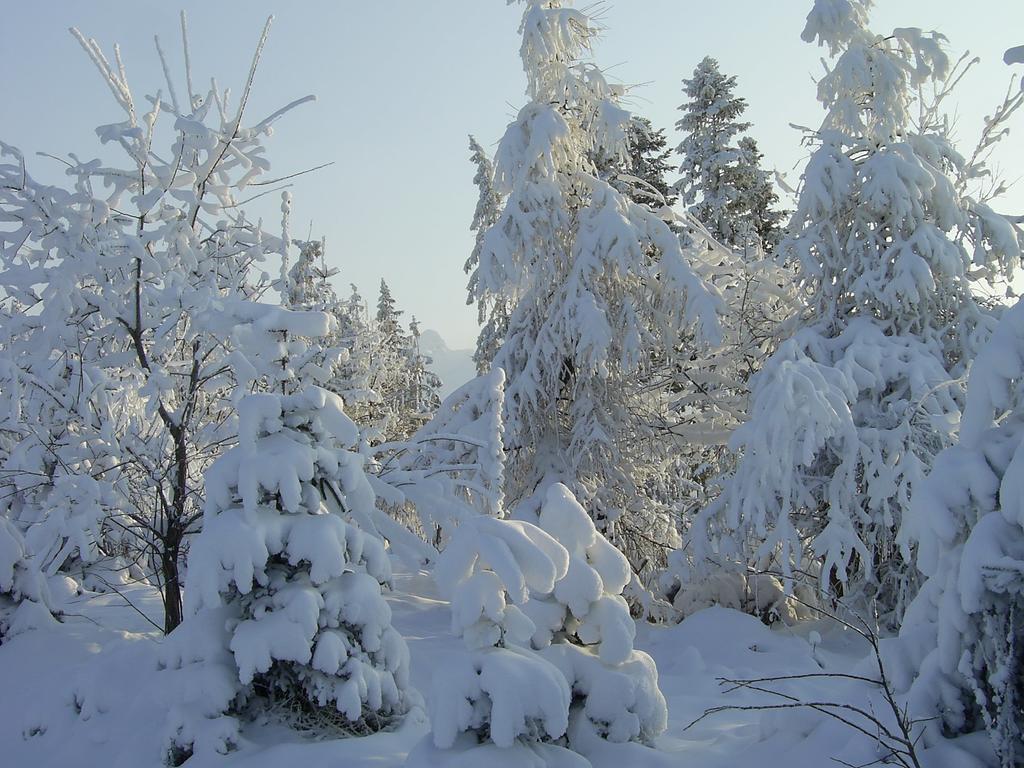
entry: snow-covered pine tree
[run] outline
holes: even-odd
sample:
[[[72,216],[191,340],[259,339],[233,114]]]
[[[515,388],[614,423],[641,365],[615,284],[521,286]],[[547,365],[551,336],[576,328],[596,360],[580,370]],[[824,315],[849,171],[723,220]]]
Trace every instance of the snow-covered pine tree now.
[[[467,304],[477,303],[478,322],[481,326],[473,358],[479,374],[484,375],[490,368],[490,363],[505,337],[512,300],[491,295],[481,300],[477,298],[478,267],[485,234],[500,218],[503,199],[494,189],[494,171],[492,162],[474,137],[470,135],[471,160],[477,168],[473,180],[479,191],[479,197],[470,228],[476,234],[474,248],[464,266],[465,272],[471,276],[467,289]]]
[[[382,540],[352,522],[354,514],[370,515],[375,502],[360,456],[350,450],[360,436],[336,395],[318,387],[307,387],[293,394],[250,394],[239,402],[239,443],[207,470],[205,523],[190,556],[188,599],[191,616],[169,644],[166,664],[183,676],[216,676],[219,686],[180,685],[183,695],[172,714],[168,755],[177,765],[198,748],[226,751],[238,740],[237,719],[273,718],[298,729],[352,735],[371,733],[387,726],[408,710],[408,651],[402,638],[391,626],[391,612],[380,591],[390,580],[390,562]]]
[[[658,685],[657,669],[651,657],[633,648],[636,626],[622,593],[631,579],[630,565],[624,555],[597,531],[590,517],[566,486],[559,483],[548,487],[538,519],[539,527],[567,549],[569,560],[565,575],[557,580],[550,594],[537,594],[522,607],[537,629],[530,640],[543,657],[561,670],[572,690],[567,744],[580,752],[599,748],[599,738],[615,742],[633,741],[648,744],[667,727],[667,707]]]
[[[709,506],[696,524],[706,532],[692,538],[699,545],[711,542],[716,557],[782,573],[789,584],[798,571],[816,577],[821,588],[852,600],[872,599],[885,622],[896,623],[917,587],[902,522],[912,494],[939,451],[950,443],[957,422],[964,370],[992,323],[972,294],[967,273],[973,263],[1002,266],[1020,254],[1010,223],[993,215],[980,215],[970,199],[959,197],[947,173],[959,160],[942,137],[914,133],[908,113],[917,86],[943,74],[947,61],[938,36],[901,28],[884,38],[867,29],[868,1],[817,0],[808,18],[804,39],[817,40],[838,56],[819,83],[818,96],[828,112],[803,177],[798,206],[780,253],[799,263],[810,306],[801,328],[779,348],[754,380],[750,419],[735,433],[732,444],[743,456],[719,503]]]
[[[375,319],[370,381],[374,395],[368,399],[367,407],[376,440],[401,441],[406,439],[425,423],[440,404],[439,392],[441,381],[430,368],[431,360],[420,351],[418,322],[412,317],[408,333],[399,321],[403,311],[397,309],[396,302],[386,283],[382,278]]]
[[[939,454],[929,475],[917,488],[906,523],[918,542],[917,563],[927,580],[907,611],[900,635],[900,647],[910,664],[898,667],[915,671],[909,701],[916,718],[934,718],[927,727],[926,743],[943,738],[943,731],[961,733],[987,729],[1002,767],[1018,766],[1024,753],[1024,729],[1020,716],[1024,693],[1024,659],[1020,645],[1024,624],[1024,491],[1021,471],[1024,460],[1024,302],[1007,311],[986,347],[981,350],[972,366],[958,443]]]
[[[163,593],[167,631],[181,621],[181,561],[201,518],[199,485],[203,470],[232,438],[230,395],[242,362],[233,352],[234,315],[223,308],[254,299],[263,288],[250,268],[269,252],[283,253],[282,242],[248,220],[239,206],[250,184],[269,169],[262,141],[278,119],[310,96],[249,124],[246,111],[258,63],[269,32],[268,21],[238,99],[231,107],[215,82],[206,93],[194,90],[191,69],[186,72],[184,92],[173,80],[158,42],[167,87],[139,100],[130,89],[118,50],[112,62],[95,42],[72,30],[107,85],[121,113],[118,121],[97,129],[102,142],[122,149],[125,162],[115,165],[69,157],[66,172],[74,184],[69,190],[39,183],[32,177],[20,152],[3,144],[6,161],[0,167],[0,208],[9,225],[0,235],[0,284],[7,302],[18,301],[23,343],[34,345],[40,354],[14,358],[34,362],[17,373],[23,383],[48,381],[43,369],[57,359],[74,368],[65,379],[89,394],[61,404],[66,416],[94,450],[109,451],[110,456],[89,456],[89,474],[114,484],[119,496],[121,540],[143,563]],[[107,405],[92,397],[111,390],[125,394],[108,408],[118,422],[109,427]],[[173,122],[172,143],[163,151],[154,144],[165,133],[157,126],[161,118]]]
[[[374,441],[403,439],[409,436],[421,422],[412,416],[413,408],[409,401],[408,370],[410,338],[403,327],[400,320],[403,311],[399,309],[387,283],[382,279],[380,283],[377,305],[373,326],[374,344],[371,366],[370,386],[375,395],[367,403],[370,425],[374,433]]]
[[[528,644],[536,628],[521,610],[533,591],[549,593],[568,568],[568,553],[557,541],[534,525],[484,515],[469,517],[458,526],[433,572],[442,594],[451,602],[452,630],[463,639],[467,650],[435,672],[430,699],[433,748],[465,750],[489,743],[508,750],[520,744],[551,742],[565,735],[572,692],[558,669],[541,658]],[[424,764],[435,765],[427,753],[421,758]]]
[[[493,361],[507,376],[505,403],[506,497],[511,505],[537,494],[532,504],[536,510],[546,486],[561,479],[579,495],[600,525],[628,553],[637,570],[655,566],[664,556],[660,543],[674,540],[674,523],[648,502],[634,479],[641,466],[650,462],[649,429],[633,413],[643,374],[653,360],[675,350],[683,327],[695,325],[699,339],[717,342],[719,299],[696,275],[680,242],[662,219],[599,178],[593,157],[626,159],[629,114],[619,106],[620,89],[609,84],[596,66],[584,59],[596,31],[585,13],[560,2],[527,0],[524,13],[522,54],[530,100],[508,127],[496,154],[494,187],[506,200],[499,219],[485,232],[472,284],[477,302],[514,301],[505,339]]]
[[[341,313],[338,319],[342,347],[348,350],[348,360],[340,362],[338,374],[352,389],[343,398],[346,408],[346,412],[361,429],[364,443],[381,440],[381,436],[373,425],[371,417],[379,397],[372,386],[377,356],[378,336],[371,320],[368,307],[355,284],[350,284],[350,295],[341,302]]]
[[[629,174],[643,182],[643,187],[652,189],[660,195],[660,199],[647,195],[646,201],[634,187],[631,196],[639,202],[647,204],[656,210],[661,206],[674,204],[676,197],[666,179],[666,174],[675,169],[673,164],[668,161],[672,154],[664,129],[655,129],[649,119],[639,116],[633,116],[630,121],[628,133]]]
[[[773,252],[783,235],[782,222],[786,213],[778,208],[779,198],[769,172],[762,169],[763,154],[754,138],[745,135],[738,141],[738,162],[731,170],[735,177],[734,186],[742,191],[741,200],[749,220],[741,225],[741,231],[745,233],[738,244],[748,253],[759,247],[769,253]]]
[[[284,297],[284,306],[306,309],[338,305],[338,298],[329,280],[338,274],[339,270],[335,268],[328,268],[326,264],[326,240],[322,239],[307,241],[296,240],[292,243],[300,249],[295,263],[289,270],[288,290]]]
[[[404,313],[396,308],[396,303],[385,280],[381,279],[375,318],[380,335],[382,346],[393,351],[396,357],[404,339],[404,334],[399,318]]]
[[[755,251],[770,249],[779,239],[779,223],[783,214],[773,208],[778,200],[767,172],[760,168],[761,155],[754,139],[740,136],[752,126],[740,120],[748,105],[744,99],[735,95],[736,78],[722,73],[716,60],[706,56],[695,69],[691,78],[683,81],[684,91],[689,100],[679,108],[684,114],[675,126],[686,135],[677,150],[684,158],[679,171],[682,177],[676,185],[683,202],[697,219],[705,225],[717,240],[735,247]]]
[[[676,168],[667,160],[673,153],[668,147],[664,130],[654,128],[649,119],[634,115],[630,117],[627,131],[627,157],[606,158],[599,156],[595,158],[595,164],[601,177],[614,185],[619,191],[656,212],[675,203],[676,197],[666,179],[666,174]]]
[[[353,285],[353,297],[343,300],[338,297],[329,280],[338,274],[339,269],[328,267],[326,261],[326,240],[315,241],[293,241],[299,247],[299,254],[289,272],[289,291],[286,306],[296,309],[324,312],[332,317],[331,331],[317,342],[325,364],[329,362],[333,366],[331,376],[319,383],[326,389],[340,396],[345,404],[346,412],[358,417],[365,413],[367,402],[375,396],[369,386],[371,348],[374,344],[372,332],[363,319],[364,308]]]
[[[426,422],[442,403],[439,393],[442,383],[431,367],[433,359],[422,351],[420,344],[420,334],[419,321],[412,317],[409,324],[409,344],[405,351],[405,367],[407,372],[408,406],[413,417],[422,422]]]
[[[987,729],[998,761],[1004,768],[1019,765],[1024,755],[1024,724],[1020,715],[1024,692],[1024,658],[1019,640],[1024,630],[1024,497],[1020,471],[1024,458],[1024,301],[1005,311],[991,338],[972,362],[957,444],[937,455],[932,470],[916,491],[905,521],[908,539],[917,543],[916,564],[926,580],[906,613],[897,647],[905,663],[899,669],[911,672],[902,679],[914,714],[926,722],[925,744],[946,736]],[[977,158],[991,145],[989,138],[1002,132],[1007,117],[1024,104],[1024,86],[988,118]],[[1024,63],[1023,47],[1007,51],[1005,61]],[[968,161],[968,171],[984,175],[984,167]]]

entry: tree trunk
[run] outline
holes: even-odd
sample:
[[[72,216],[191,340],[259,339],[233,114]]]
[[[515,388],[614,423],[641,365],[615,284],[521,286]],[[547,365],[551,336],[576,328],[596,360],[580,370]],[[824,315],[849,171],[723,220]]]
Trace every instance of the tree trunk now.
[[[179,566],[180,549],[182,536],[176,525],[172,525],[162,542],[161,563],[161,569],[163,585],[164,629],[165,634],[170,634],[182,621],[183,613]]]
[[[182,592],[180,578],[179,561],[185,529],[188,493],[187,478],[188,468],[187,431],[179,425],[173,425],[169,427],[174,440],[175,481],[174,496],[171,506],[171,516],[161,543],[161,567],[164,587],[163,598],[165,618],[164,625],[165,635],[174,630],[183,621]]]

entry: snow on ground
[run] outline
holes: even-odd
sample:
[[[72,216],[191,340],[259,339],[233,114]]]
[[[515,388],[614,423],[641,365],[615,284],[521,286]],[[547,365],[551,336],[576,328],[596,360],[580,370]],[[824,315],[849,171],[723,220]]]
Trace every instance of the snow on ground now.
[[[747,678],[840,671],[874,676],[866,643],[854,633],[818,622],[768,628],[754,618],[729,609],[708,608],[671,627],[640,626],[636,645],[655,657],[670,713],[669,727],[654,751],[634,744],[604,744],[587,756],[594,768],[657,768],[686,765],[714,768],[785,765],[789,768],[820,768],[836,756],[852,764],[865,764],[881,756],[872,740],[811,710],[727,711],[712,715],[687,729],[708,707],[768,701],[763,695],[747,691],[724,693],[718,678]],[[0,741],[3,767],[98,766],[105,768],[159,768],[166,707],[161,697],[167,672],[158,669],[160,635],[140,613],[160,617],[159,597],[149,588],[133,587],[116,594],[66,596],[64,624],[14,637],[0,649]],[[428,732],[426,719],[417,710],[398,731],[358,739],[314,741],[277,727],[249,727],[241,749],[226,757],[186,763],[192,768],[218,765],[257,768],[297,764],[307,768],[383,768],[402,765],[409,750]],[[460,641],[451,634],[449,612],[426,573],[400,573],[390,598],[396,628],[406,637],[412,656],[412,681],[420,691],[429,691],[432,672],[450,655],[458,652]],[[782,689],[806,699],[845,700],[868,708],[885,719],[884,702],[867,683],[809,677]],[[977,762],[948,744],[932,752],[928,766],[967,768]]]

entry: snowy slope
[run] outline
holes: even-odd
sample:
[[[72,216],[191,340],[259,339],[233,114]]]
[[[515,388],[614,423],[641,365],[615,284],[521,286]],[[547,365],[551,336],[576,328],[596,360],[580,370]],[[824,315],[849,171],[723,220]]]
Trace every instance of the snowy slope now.
[[[421,352],[432,359],[431,369],[440,377],[442,384],[440,392],[442,399],[476,375],[475,365],[472,359],[473,351],[469,349],[451,350],[438,332],[429,329],[422,332],[420,339]]]

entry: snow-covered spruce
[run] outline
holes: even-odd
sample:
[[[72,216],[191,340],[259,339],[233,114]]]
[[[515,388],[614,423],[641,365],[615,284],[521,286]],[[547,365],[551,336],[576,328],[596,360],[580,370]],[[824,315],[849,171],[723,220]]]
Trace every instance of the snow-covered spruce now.
[[[1001,765],[1010,768],[1024,759],[1024,734],[1020,714],[1024,696],[1024,658],[1020,645],[1024,632],[1024,372],[1024,302],[1020,302],[1005,314],[993,337],[972,365],[959,443],[938,455],[931,473],[917,491],[906,522],[918,543],[917,565],[928,579],[906,613],[899,644],[916,673],[911,689],[911,708],[916,717],[939,717],[929,725],[929,738],[941,739],[943,726],[955,734],[987,728]]]
[[[359,420],[367,440],[373,444],[406,439],[425,423],[440,404],[438,392],[442,383],[429,367],[431,360],[419,349],[419,323],[412,317],[407,333],[400,320],[402,313],[386,281],[381,279],[376,312],[372,321],[365,317],[362,322],[356,317],[358,311],[355,306],[351,307],[348,327],[367,336],[367,342],[357,346],[355,350],[369,355],[366,382],[369,396],[363,398],[358,409]],[[352,302],[360,301],[353,286]]]
[[[172,758],[179,760],[200,744],[224,751],[237,736],[223,716],[277,719],[298,729],[341,734],[365,734],[387,727],[408,709],[408,652],[403,639],[390,625],[390,610],[380,592],[390,578],[390,563],[382,541],[346,520],[346,510],[373,504],[374,499],[362,468],[362,458],[346,449],[358,439],[358,430],[344,414],[338,396],[312,386],[294,395],[249,395],[239,403],[239,443],[208,469],[206,480],[207,504],[203,530],[194,542],[189,563],[188,599],[191,612],[185,637],[201,624],[221,637],[206,637],[198,648],[172,643],[168,666],[181,666],[181,675],[202,674],[212,655],[230,659],[229,676],[219,671],[219,706],[211,708],[209,702],[185,700],[176,707],[169,741]]]
[[[655,129],[650,120],[644,117],[632,115],[627,131],[628,163],[619,159],[606,169],[601,169],[603,175],[611,180],[617,189],[635,201],[645,205],[654,211],[661,212],[673,205],[676,199],[666,179],[668,173],[675,170],[675,164],[668,162],[673,153],[668,147],[668,140],[663,129]]]
[[[468,652],[435,673],[430,700],[433,745],[444,750],[453,747],[460,733],[473,733],[475,742],[490,742],[509,749],[518,741],[552,741],[566,734],[571,691],[563,675],[528,647],[536,627],[521,610],[533,591],[549,593],[568,568],[567,552],[551,537],[532,524],[479,515],[461,524],[443,552],[434,574],[442,594],[451,601],[452,630],[463,638]]]
[[[473,181],[480,192],[470,228],[475,234],[474,248],[464,266],[464,271],[471,276],[467,288],[467,303],[477,302],[478,323],[481,327],[478,336],[473,358],[479,374],[485,374],[489,369],[494,356],[504,339],[507,329],[511,303],[507,298],[487,295],[477,298],[478,266],[486,232],[499,220],[504,198],[494,189],[494,171],[492,162],[474,137],[469,136],[471,159],[476,169]]]
[[[897,29],[888,37],[875,36],[866,26],[869,2],[818,0],[809,16],[803,38],[827,46],[837,58],[819,83],[818,97],[828,111],[804,175],[797,210],[779,252],[800,265],[804,290],[812,299],[801,329],[782,346],[753,381],[751,418],[733,437],[732,446],[744,455],[720,503],[708,508],[701,520],[722,532],[710,539],[716,559],[742,556],[748,565],[780,573],[789,584],[798,571],[818,577],[820,586],[850,599],[874,599],[884,621],[895,624],[917,589],[916,574],[909,561],[909,532],[899,533],[911,497],[938,452],[950,443],[958,420],[965,367],[992,326],[992,318],[972,294],[969,275],[971,268],[1005,269],[1021,252],[1010,223],[958,193],[952,177],[961,161],[942,135],[916,133],[909,113],[918,86],[942,77],[948,66],[938,38],[913,29]]]
[[[403,353],[403,362],[406,373],[406,407],[415,423],[422,423],[428,421],[441,404],[440,391],[443,383],[438,375],[432,369],[433,359],[421,348],[421,336],[420,323],[413,315],[409,323],[409,343]]]
[[[372,419],[374,410],[378,408],[381,395],[372,388],[378,363],[378,351],[379,338],[371,318],[368,305],[355,285],[351,283],[349,296],[341,300],[338,311],[329,310],[338,320],[341,345],[348,353],[348,360],[341,360],[335,375],[351,388],[342,393],[347,413],[360,428],[363,444],[378,441],[383,438]]]
[[[683,81],[684,91],[689,100],[678,108],[684,113],[675,127],[687,134],[677,149],[683,159],[677,188],[690,213],[706,226],[718,241],[754,254],[773,249],[781,236],[780,223],[784,213],[773,209],[778,200],[768,173],[759,167],[762,156],[754,139],[748,136],[741,136],[752,124],[739,120],[748,106],[743,98],[734,95],[736,78],[722,73],[716,60],[708,55],[700,62],[689,79]]]
[[[12,522],[0,515],[0,644],[9,638],[21,633],[53,622],[48,591],[45,578],[28,552],[21,534]]]
[[[282,303],[289,308],[324,312],[332,318],[330,332],[318,340],[319,353],[333,362],[330,376],[321,382],[321,386],[341,396],[348,414],[368,433],[377,436],[376,427],[369,425],[369,413],[383,398],[371,388],[371,381],[380,365],[378,334],[369,321],[365,304],[354,285],[348,298],[340,299],[330,281],[340,270],[326,266],[326,240],[293,242],[299,249],[295,263],[289,270],[286,294],[282,294]]]
[[[293,242],[300,249],[295,262],[289,271],[286,289],[282,296],[282,304],[289,309],[324,313],[331,318],[329,330],[317,338],[313,346],[319,363],[330,373],[319,381],[319,385],[341,397],[347,412],[368,396],[367,374],[369,361],[365,354],[359,359],[357,340],[351,332],[352,323],[347,310],[347,303],[339,299],[329,280],[340,271],[326,266],[326,240]]]
[[[464,751],[482,743],[527,752],[539,743],[552,743],[586,753],[602,740],[649,742],[666,727],[667,712],[652,659],[633,648],[635,626],[621,592],[631,576],[627,559],[597,532],[592,520],[565,485],[555,483],[546,494],[538,524],[481,516],[468,519],[459,526],[439,560],[435,575],[443,594],[451,600],[453,631],[462,636],[469,652],[436,673],[430,705],[434,749]],[[421,760],[436,753],[423,745]]]
[[[675,353],[683,328],[695,328],[698,341],[718,342],[719,297],[696,274],[677,237],[659,216],[601,179],[595,159],[626,161],[630,115],[618,104],[623,89],[610,84],[586,56],[596,31],[586,14],[561,2],[526,0],[522,24],[522,55],[530,99],[507,129],[496,152],[493,189],[505,202],[498,219],[485,231],[471,283],[473,299],[484,309],[506,302],[512,307],[503,341],[492,363],[506,372],[504,439],[510,455],[505,477],[510,506],[543,490],[552,481],[568,482],[613,542],[627,551],[635,569],[653,571],[664,559],[664,550],[648,541],[674,542],[676,535],[668,510],[644,494],[643,470],[658,447],[639,401],[647,395],[646,378],[651,365]]]

